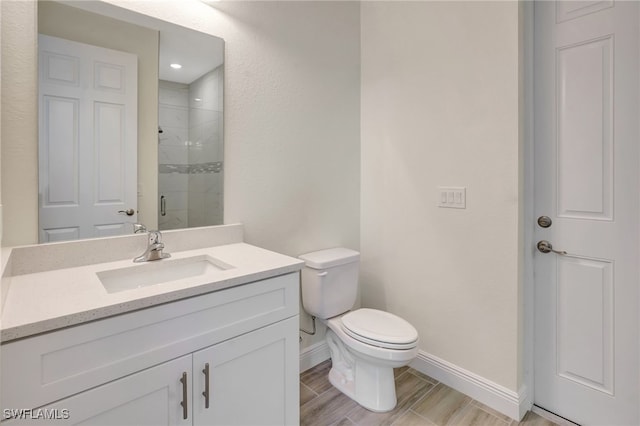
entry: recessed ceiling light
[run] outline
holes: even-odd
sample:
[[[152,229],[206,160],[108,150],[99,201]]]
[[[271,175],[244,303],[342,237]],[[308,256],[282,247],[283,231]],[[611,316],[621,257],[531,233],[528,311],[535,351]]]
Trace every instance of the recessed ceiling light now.
[[[200,98],[194,98],[194,101],[199,102],[203,99]]]
[[[170,67],[174,69],[181,69],[182,67],[182,65],[177,63],[174,63],[170,64]]]

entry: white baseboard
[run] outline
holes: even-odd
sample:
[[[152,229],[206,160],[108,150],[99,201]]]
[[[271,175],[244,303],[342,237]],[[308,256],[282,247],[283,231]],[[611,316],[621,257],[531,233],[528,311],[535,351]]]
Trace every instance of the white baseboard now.
[[[303,372],[313,367],[330,358],[330,354],[328,346],[325,341],[323,341],[314,344],[308,347],[301,350],[300,355],[300,372]]]
[[[474,399],[515,420],[520,420],[532,406],[532,401],[525,385],[517,392],[513,391],[462,368],[423,351],[419,351],[417,358],[409,366]]]

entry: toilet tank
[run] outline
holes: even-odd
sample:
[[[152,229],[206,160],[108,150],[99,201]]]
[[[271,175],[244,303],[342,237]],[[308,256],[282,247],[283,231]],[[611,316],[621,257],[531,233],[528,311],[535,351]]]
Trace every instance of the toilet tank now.
[[[301,277],[302,302],[305,310],[309,314],[322,319],[327,319],[351,310],[357,298],[358,288],[359,252],[345,248],[334,248],[308,253],[298,257],[305,262],[305,266],[302,270]]]

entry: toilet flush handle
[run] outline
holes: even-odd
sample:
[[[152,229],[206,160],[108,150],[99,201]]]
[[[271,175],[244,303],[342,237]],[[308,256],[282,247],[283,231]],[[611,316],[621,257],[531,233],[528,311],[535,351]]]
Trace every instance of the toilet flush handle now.
[[[326,271],[325,271],[318,273],[317,276],[321,277],[324,276],[325,276],[329,273]]]

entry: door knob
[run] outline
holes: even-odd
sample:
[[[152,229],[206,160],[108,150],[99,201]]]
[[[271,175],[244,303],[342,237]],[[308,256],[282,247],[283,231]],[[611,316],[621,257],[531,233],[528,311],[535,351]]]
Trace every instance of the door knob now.
[[[547,228],[551,226],[552,222],[552,220],[550,217],[546,216],[540,216],[537,220],[538,225],[543,228]]]
[[[553,249],[553,247],[551,243],[545,240],[542,240],[537,243],[537,248],[540,252],[544,253],[548,253],[552,252],[561,255],[566,255],[567,253],[566,251],[562,251]]]
[[[135,211],[136,210],[129,208],[131,209],[123,210],[118,211],[119,214],[125,214],[129,216],[130,216],[134,215]]]

